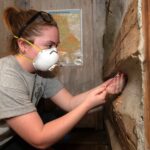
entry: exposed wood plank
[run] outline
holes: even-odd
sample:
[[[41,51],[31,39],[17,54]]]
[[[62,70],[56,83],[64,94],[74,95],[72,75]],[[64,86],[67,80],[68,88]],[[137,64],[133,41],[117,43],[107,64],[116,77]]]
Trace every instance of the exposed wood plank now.
[[[96,85],[100,84],[102,81],[102,77],[101,79],[102,74],[103,60],[103,51],[104,53],[103,44],[103,39],[102,41],[103,34],[104,36],[106,18],[104,17],[106,12],[105,3],[106,0],[93,0],[93,22],[93,50],[92,48],[94,60],[93,63],[93,84]],[[103,113],[97,113],[97,118],[100,118],[96,120],[97,122],[97,128],[103,128],[102,123],[100,123],[102,118]]]
[[[106,8],[104,7],[105,5],[106,0],[93,0],[93,22],[92,20],[93,24],[93,48],[92,50],[94,54],[93,69],[94,72],[93,73],[95,80],[95,85],[100,83],[101,81],[100,76],[101,78],[103,63],[103,51],[104,53],[103,44],[102,37],[103,37],[105,29],[105,25],[106,19],[104,16],[106,15]]]
[[[108,57],[107,62],[108,63],[104,64],[104,75],[105,77],[111,74],[116,69],[119,62],[120,61],[127,58],[131,55],[135,54],[138,50],[139,42],[139,32],[137,18],[137,0],[134,0],[131,4],[128,11],[127,12],[125,16],[120,30],[117,38],[112,49],[112,51],[109,58]]]
[[[123,20],[125,15],[127,16],[129,16],[125,14],[128,13],[129,9],[128,10],[129,6],[131,8],[133,7],[131,6],[134,0],[125,0],[127,1],[121,0],[118,1],[114,0],[107,0],[106,7],[107,5],[107,12],[106,31],[104,37],[104,45],[105,49],[104,58],[104,63],[106,62],[107,64],[107,59],[110,55],[112,51],[112,48],[117,37],[118,37],[118,33],[122,25]],[[130,26],[130,23],[129,24]]]
[[[137,25],[135,25],[126,36],[122,41],[120,41],[120,39],[117,40],[121,42],[118,42],[117,43],[115,46],[114,50],[110,56],[109,59],[105,65],[104,70],[105,77],[111,75],[109,74],[113,73],[113,71],[117,70],[119,65],[120,61],[122,61],[126,59],[132,55],[137,55],[137,52],[139,44],[139,30],[137,29]]]
[[[122,150],[122,147],[119,142],[118,137],[116,134],[116,133],[113,126],[112,127],[112,123],[107,119],[105,119],[106,129],[109,135],[108,136],[108,137],[110,140],[111,145],[112,149],[117,150]]]
[[[145,58],[146,56],[145,69],[146,74],[145,81],[145,92],[144,96],[145,94],[144,101],[144,116],[145,132],[145,149],[148,150],[150,149],[150,68],[149,70],[150,66],[150,43],[149,45],[150,37],[150,1],[148,0],[143,0],[143,5],[142,9],[143,7],[142,13],[143,11],[143,23],[145,30],[144,28],[145,45]]]
[[[142,79],[141,62],[136,58],[129,57],[126,61],[121,63],[120,65],[120,69],[128,74],[128,83],[122,94],[118,98],[112,97],[111,98],[106,106],[107,106],[107,112],[117,136],[119,137],[119,141],[121,142],[122,147],[124,147],[123,150],[136,150],[134,149],[144,150],[139,148],[139,143],[140,141],[141,148],[144,144],[142,140],[144,134],[143,133],[144,128],[142,122],[143,111],[143,107],[142,102],[141,103],[143,93],[142,92]],[[141,119],[141,122],[138,121]],[[140,125],[140,129],[139,131],[139,127]],[[136,133],[133,131],[137,131]],[[111,101],[114,100],[116,101]]]
[[[142,17],[139,15],[138,4],[139,0],[134,0],[129,7],[124,19],[121,27],[119,33],[118,37],[115,42],[111,52],[111,55],[108,60],[104,71],[106,77],[119,70],[123,71],[123,72],[127,73],[128,77],[128,83],[122,94],[117,98],[111,98],[116,100],[112,103],[111,101],[109,107],[107,110],[110,119],[122,145],[122,149],[127,150],[137,150],[135,149],[143,150],[144,144],[143,135],[144,137],[144,132],[143,109],[143,105],[142,101],[143,91],[142,87],[143,81],[142,79],[143,71],[141,67],[143,64],[139,58],[140,54],[139,44],[140,45],[142,41],[141,35],[142,36],[141,28],[139,28],[138,19]]]

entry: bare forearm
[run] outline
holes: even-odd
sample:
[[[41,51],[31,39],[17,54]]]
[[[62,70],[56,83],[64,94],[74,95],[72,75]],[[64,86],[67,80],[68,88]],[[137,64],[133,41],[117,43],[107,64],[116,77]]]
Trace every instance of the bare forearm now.
[[[51,145],[53,144],[60,139],[74,127],[86,113],[89,109],[87,105],[84,103],[82,104],[72,111],[60,118],[50,122],[50,123],[45,124],[42,130],[41,136],[42,134],[42,140],[44,145]]]
[[[101,86],[98,86],[94,88],[82,93],[72,97],[71,101],[70,102],[70,110],[72,110],[82,103],[86,98],[89,93],[93,90],[100,87]]]
[[[39,116],[37,112],[32,112],[22,115],[16,117],[10,118],[7,121],[8,125],[20,136],[29,143],[34,146],[38,148],[45,148],[53,144],[60,139],[76,125],[79,121],[90,109],[102,104],[105,103],[106,92],[103,87],[98,88],[100,89],[96,89],[90,92],[86,97],[83,102],[74,109],[67,114],[60,118],[50,122],[44,125]],[[82,96],[84,97],[84,93]]]
[[[72,97],[72,99],[70,101],[70,111],[77,107],[79,105],[84,101],[86,97],[89,92],[90,91],[87,91],[85,92]]]
[[[71,93],[64,88],[65,89],[63,89],[53,97],[51,99],[54,103],[64,110],[68,112],[69,112],[74,109],[84,101],[85,101],[86,97],[87,97],[88,93],[95,89],[95,88],[88,91],[82,93],[75,96],[71,95]]]

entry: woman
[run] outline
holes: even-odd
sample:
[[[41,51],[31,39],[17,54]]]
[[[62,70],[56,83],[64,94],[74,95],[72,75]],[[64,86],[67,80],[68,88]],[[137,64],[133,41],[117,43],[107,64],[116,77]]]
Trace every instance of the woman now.
[[[101,85],[89,91],[80,94],[76,96],[72,96],[56,78],[46,78],[38,74],[38,70],[44,72],[54,68],[58,60],[58,56],[57,47],[59,43],[59,31],[56,23],[52,16],[44,12],[39,12],[35,10],[21,10],[10,7],[5,10],[4,15],[4,21],[12,36],[10,43],[10,48],[14,54],[0,59],[0,109],[0,141],[1,149],[14,149],[9,145],[12,140],[15,133],[16,134],[32,146],[36,148],[44,149],[51,146],[60,139],[73,128],[88,111],[95,107],[105,103],[105,98],[107,94],[116,94],[121,92],[124,82],[124,78],[122,74],[105,82]],[[44,125],[36,110],[36,106],[41,97],[49,98],[62,109],[68,112],[68,113],[61,117],[45,124]],[[20,147],[16,144],[15,150],[17,149],[26,149],[24,146]]]

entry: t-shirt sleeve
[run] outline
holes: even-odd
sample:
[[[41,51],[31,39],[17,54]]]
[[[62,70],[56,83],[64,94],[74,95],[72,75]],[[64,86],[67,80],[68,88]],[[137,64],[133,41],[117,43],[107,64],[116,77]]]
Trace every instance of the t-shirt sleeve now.
[[[55,77],[56,78],[46,78],[45,81],[45,85],[43,97],[46,98],[50,98],[57,94],[63,87],[64,89],[64,85]]]
[[[29,99],[29,94],[27,88],[24,83],[22,79],[20,78],[15,74],[12,73],[14,72],[5,72],[5,73],[0,75],[0,119],[4,119],[21,115],[31,112],[36,110],[35,106],[32,103],[30,97]]]

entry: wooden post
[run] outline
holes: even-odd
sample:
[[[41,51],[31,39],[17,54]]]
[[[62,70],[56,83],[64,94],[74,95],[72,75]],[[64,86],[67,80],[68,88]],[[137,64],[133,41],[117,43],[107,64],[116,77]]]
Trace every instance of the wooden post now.
[[[143,21],[144,29],[145,45],[145,60],[146,58],[145,65],[145,70],[146,74],[144,75],[146,75],[145,82],[145,88],[144,105],[144,117],[145,133],[145,149],[148,150],[150,149],[150,43],[149,45],[150,39],[150,1],[148,0],[143,0]]]

